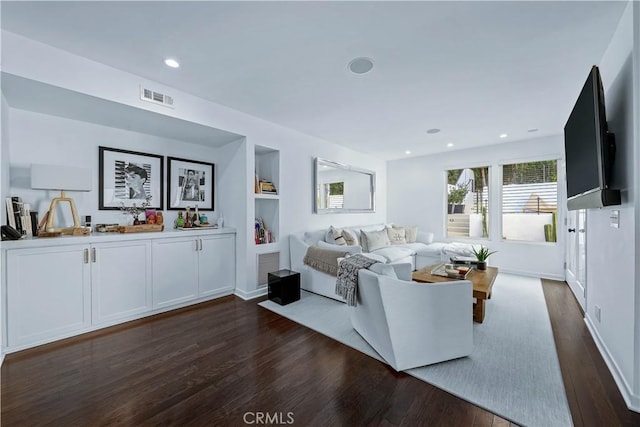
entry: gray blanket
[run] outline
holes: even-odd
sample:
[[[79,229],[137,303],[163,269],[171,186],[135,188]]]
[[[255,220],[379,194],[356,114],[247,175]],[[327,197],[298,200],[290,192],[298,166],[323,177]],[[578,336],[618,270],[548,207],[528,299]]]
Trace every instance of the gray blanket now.
[[[338,251],[317,247],[319,246],[310,246],[307,251],[303,260],[304,264],[308,265],[313,268],[333,276],[337,276],[338,268],[338,258],[346,256],[349,253],[345,251]]]
[[[362,268],[367,268],[377,262],[365,256],[358,254],[356,254],[348,258],[347,258],[340,263],[338,270],[335,293],[346,301],[348,306],[357,306],[357,300],[358,271]]]

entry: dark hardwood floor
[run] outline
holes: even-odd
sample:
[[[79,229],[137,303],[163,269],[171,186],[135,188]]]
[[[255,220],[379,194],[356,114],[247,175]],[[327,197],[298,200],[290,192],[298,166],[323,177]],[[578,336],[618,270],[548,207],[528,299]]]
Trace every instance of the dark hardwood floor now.
[[[575,426],[640,426],[640,414],[628,410],[611,374],[597,348],[583,320],[583,313],[566,283],[543,279],[542,283],[550,318],[568,400]]]
[[[398,373],[370,357],[259,307],[255,300],[246,302],[234,297],[226,297],[215,301],[137,321],[7,356],[2,367],[1,422],[3,426],[59,425],[64,426],[121,425],[221,425],[270,424],[295,425],[510,426],[508,421],[403,373]],[[545,280],[544,289],[551,316],[569,401],[575,425],[640,425],[640,416],[627,410],[584,325],[578,306],[566,285]]]

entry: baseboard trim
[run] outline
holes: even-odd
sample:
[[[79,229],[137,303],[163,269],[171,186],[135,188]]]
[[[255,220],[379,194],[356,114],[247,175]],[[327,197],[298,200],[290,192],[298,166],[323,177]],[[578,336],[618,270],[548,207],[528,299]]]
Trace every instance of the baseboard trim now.
[[[621,372],[618,366],[598,332],[590,316],[586,313],[584,320],[587,327],[602,357],[610,371],[623,398],[628,408],[629,409],[635,412],[640,412],[640,395],[634,394],[631,388]]]
[[[523,276],[536,278],[553,280],[560,281],[565,281],[564,275],[547,274],[538,272],[526,271],[521,270],[504,268],[500,268],[501,273],[511,274]]]
[[[253,291],[247,292],[244,291],[236,288],[234,295],[235,295],[244,300],[249,300],[253,299],[267,295],[268,291],[268,287],[264,286],[266,287],[260,288],[258,289]]]

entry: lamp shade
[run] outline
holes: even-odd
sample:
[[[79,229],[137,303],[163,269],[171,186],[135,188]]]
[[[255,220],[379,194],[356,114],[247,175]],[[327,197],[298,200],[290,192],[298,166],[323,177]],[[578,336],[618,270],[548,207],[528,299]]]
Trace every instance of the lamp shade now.
[[[35,164],[31,164],[31,189],[79,191],[90,191],[93,189],[92,180],[92,170],[88,168],[55,165]]]

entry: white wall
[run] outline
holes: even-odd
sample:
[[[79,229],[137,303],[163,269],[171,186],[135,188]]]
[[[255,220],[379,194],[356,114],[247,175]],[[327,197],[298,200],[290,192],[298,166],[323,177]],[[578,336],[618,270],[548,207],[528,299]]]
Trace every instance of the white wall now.
[[[223,146],[219,149],[219,153],[226,160],[217,165],[217,183],[216,190],[219,195],[219,200],[223,201],[220,205],[220,212],[224,217],[225,226],[230,226],[236,228],[236,254],[237,260],[247,260],[247,245],[243,244],[248,238],[248,229],[244,226],[248,207],[245,192],[248,183],[238,171],[243,171],[246,163],[247,153],[247,141],[243,139]],[[247,272],[244,264],[239,263],[236,267],[236,283],[241,284],[247,283]]]
[[[282,266],[288,266],[288,245],[286,236],[293,232],[327,227],[333,224],[340,226],[385,222],[386,216],[386,165],[384,161],[286,128],[142,78],[7,32],[2,32],[3,72],[100,98],[246,136],[246,140],[237,147],[232,146],[221,151],[234,166],[227,169],[229,176],[224,179],[239,191],[224,191],[218,187],[219,196],[217,205],[225,214],[225,223],[238,228],[238,243],[237,292],[244,296],[253,296],[256,289],[256,263],[252,229],[254,220],[253,205],[253,154],[255,144],[280,150],[280,245]],[[313,164],[316,156],[373,170],[377,173],[377,212],[370,214],[347,214],[317,215],[313,213]],[[139,86],[142,84],[173,96],[175,108],[170,109],[139,100]],[[17,174],[28,162],[23,154],[15,158],[11,155]],[[153,143],[150,136],[141,135],[142,146],[151,147]],[[43,118],[52,127],[57,120]],[[98,206],[89,201],[83,209]],[[39,149],[48,150],[46,146],[38,145]],[[94,222],[104,217],[100,213]],[[103,145],[117,146],[111,142]],[[164,154],[161,149],[153,152]],[[123,134],[114,128],[118,136]]]
[[[586,321],[608,364],[628,405],[640,411],[640,389],[638,383],[638,364],[637,341],[640,332],[638,298],[638,284],[637,234],[638,150],[639,139],[637,133],[639,111],[634,111],[634,92],[638,103],[637,81],[640,75],[638,68],[634,70],[633,51],[638,55],[638,46],[633,47],[633,7],[630,3],[615,34],[599,65],[605,91],[606,110],[609,130],[615,133],[617,149],[612,186],[622,191],[622,206],[587,210],[587,268]],[[620,229],[611,228],[609,224],[609,214],[614,209],[620,211]],[[595,318],[596,307],[601,308],[601,321]],[[636,16],[636,29],[639,22]]]
[[[640,124],[640,18],[640,3],[634,1],[633,6],[633,73],[634,77],[633,88],[634,97],[633,102],[633,108],[635,120],[634,127],[634,163],[636,171],[640,166]],[[635,368],[633,395],[628,400],[635,411],[640,411],[640,297],[640,267],[636,262],[635,281],[635,340]],[[636,204],[634,219],[636,224],[640,224],[640,208],[638,207],[640,200],[640,173],[636,172],[634,182],[635,185],[634,192]],[[636,237],[635,246],[635,253],[640,255],[640,238]]]
[[[4,195],[8,194],[9,188],[9,168],[4,165],[9,157],[9,138],[8,131],[9,109],[4,96],[0,96],[0,193],[3,197],[0,197],[0,224],[6,224],[6,208],[4,203]],[[6,297],[0,289],[0,331],[3,330],[4,321],[3,301],[6,301]],[[2,344],[3,340],[0,340],[0,366],[4,359],[4,352]],[[4,276],[4,268],[0,264],[0,277]]]
[[[9,123],[11,183],[9,193],[13,195],[20,195],[25,203],[30,203],[33,211],[38,211],[40,219],[47,212],[52,197],[60,195],[57,191],[32,190],[30,184],[30,164],[37,163],[79,166],[93,168],[93,192],[70,192],[66,194],[74,199],[80,217],[91,214],[93,223],[110,223],[129,224],[131,219],[131,215],[124,215],[118,210],[98,210],[98,146],[102,146],[197,160],[215,163],[219,165],[225,161],[218,153],[218,149],[158,137],[100,125],[16,109],[11,109]],[[68,226],[74,225],[67,204],[56,212],[56,223]],[[168,211],[165,202],[164,211],[166,225],[171,228],[178,211]],[[210,216],[217,216],[215,212],[206,212]],[[220,176],[220,167],[215,173]]]
[[[392,161],[388,163],[388,221],[399,224],[416,225],[421,229],[434,232],[436,240],[447,241],[446,234],[446,170],[473,167],[490,166],[490,191],[489,220],[489,240],[469,239],[474,242],[480,242],[499,252],[491,256],[490,262],[503,270],[528,275],[552,278],[564,280],[563,264],[564,260],[564,235],[559,233],[557,244],[549,243],[534,243],[502,241],[500,231],[500,198],[495,189],[501,187],[500,165],[508,163],[549,159],[564,159],[563,136],[553,136],[506,144],[498,144],[482,148],[465,150],[454,150],[428,156]],[[564,178],[562,167],[558,166],[558,179],[561,184]],[[564,185],[559,185],[559,200],[564,200]],[[563,223],[564,211],[560,211],[557,224]],[[464,240],[456,237],[457,241]]]
[[[0,113],[0,125],[1,129],[0,138],[0,194],[5,195],[9,194],[10,176],[10,171],[8,167],[2,167],[3,163],[3,159],[8,160],[9,158],[9,108],[4,96],[1,96]],[[3,204],[0,209],[0,221],[2,225],[7,223],[6,209],[4,205],[4,199],[1,200]]]

